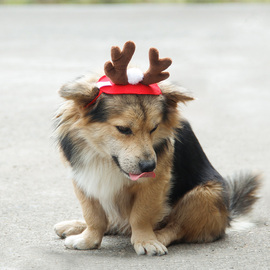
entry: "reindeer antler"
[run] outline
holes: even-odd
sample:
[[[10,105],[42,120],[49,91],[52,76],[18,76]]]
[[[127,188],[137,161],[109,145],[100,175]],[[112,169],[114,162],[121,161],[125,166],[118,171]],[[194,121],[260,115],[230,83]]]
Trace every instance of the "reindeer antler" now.
[[[122,52],[119,47],[112,47],[111,50],[111,56],[112,62],[109,61],[105,63],[104,68],[105,73],[108,78],[110,78],[111,81],[116,84],[124,85],[128,84],[127,69],[128,64],[130,61],[133,55],[135,50],[135,46],[134,42],[130,41],[129,41],[125,43]]]
[[[111,47],[111,56],[112,62],[110,61],[106,62],[104,66],[104,70],[106,75],[114,84],[121,85],[125,85],[129,84],[127,72],[127,67],[135,51],[135,44],[131,41],[127,41],[124,45],[122,52],[119,47]],[[145,85],[149,85],[152,84],[157,83],[168,78],[170,73],[162,71],[166,70],[170,66],[172,62],[170,58],[159,59],[159,54],[158,50],[154,48],[150,48],[149,53],[149,59],[150,65],[148,70],[143,74],[140,75],[144,77],[142,81],[139,77],[134,81],[138,80],[135,84],[140,82]]]
[[[165,70],[171,65],[172,61],[170,58],[167,58],[159,59],[159,54],[158,50],[154,48],[150,48],[149,53],[149,59],[150,65],[148,70],[144,73],[144,77],[141,83],[145,85],[149,85],[155,83],[157,83],[168,78],[170,76],[169,72],[161,72]]]

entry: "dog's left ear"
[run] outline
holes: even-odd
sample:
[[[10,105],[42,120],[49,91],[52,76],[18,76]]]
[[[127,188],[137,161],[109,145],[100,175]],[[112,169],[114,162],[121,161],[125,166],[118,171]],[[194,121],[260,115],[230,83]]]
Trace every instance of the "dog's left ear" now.
[[[181,102],[185,104],[186,102],[194,100],[194,98],[187,94],[177,90],[161,89],[166,102],[169,107],[177,107],[177,105],[180,101]]]

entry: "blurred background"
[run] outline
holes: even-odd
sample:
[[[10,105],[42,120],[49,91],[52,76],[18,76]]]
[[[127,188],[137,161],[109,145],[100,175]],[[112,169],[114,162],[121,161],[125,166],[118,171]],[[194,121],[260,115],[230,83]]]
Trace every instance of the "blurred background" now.
[[[221,1],[147,0],[0,0],[0,70],[0,263],[0,269],[78,269],[227,269],[269,269],[270,231],[270,109],[270,0]],[[53,225],[60,221],[81,218],[80,206],[74,194],[72,184],[62,163],[52,136],[53,132],[52,118],[62,101],[57,92],[61,85],[83,74],[102,70],[104,63],[110,59],[110,48],[115,45],[122,47],[127,40],[133,40],[137,47],[131,63],[146,71],[148,67],[148,51],[150,47],[158,47],[161,57],[172,57],[173,63],[169,69],[171,81],[181,85],[197,99],[180,108],[183,115],[190,121],[197,136],[211,162],[223,176],[231,176],[242,171],[262,172],[265,180],[262,192],[262,198],[255,207],[254,216],[257,225],[248,232],[230,232],[228,237],[208,245],[177,245],[170,247],[168,257],[150,259],[145,257],[138,258],[134,251],[129,238],[105,236],[100,250],[83,252],[65,249],[63,242],[53,233]]]
[[[115,3],[202,3],[255,3],[265,3],[270,2],[270,0],[0,0],[0,4],[88,4]]]

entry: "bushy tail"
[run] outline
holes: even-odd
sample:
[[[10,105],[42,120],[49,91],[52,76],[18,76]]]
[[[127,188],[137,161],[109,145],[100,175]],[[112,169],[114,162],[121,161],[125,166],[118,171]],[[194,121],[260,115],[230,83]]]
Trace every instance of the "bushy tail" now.
[[[261,176],[252,174],[241,174],[231,179],[227,179],[228,186],[229,204],[230,217],[231,221],[241,217],[249,213],[252,209],[253,204],[258,200],[258,190],[261,185]]]

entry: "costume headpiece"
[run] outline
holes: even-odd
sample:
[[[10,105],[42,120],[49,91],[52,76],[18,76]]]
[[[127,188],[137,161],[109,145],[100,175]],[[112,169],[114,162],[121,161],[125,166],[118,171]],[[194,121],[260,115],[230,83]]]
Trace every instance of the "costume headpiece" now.
[[[149,69],[143,74],[139,69],[135,68],[126,69],[135,51],[135,42],[129,41],[125,43],[122,52],[119,47],[111,47],[111,56],[112,62],[110,61],[106,62],[104,66],[105,76],[101,77],[97,83],[97,87],[100,89],[98,96],[87,105],[87,107],[94,103],[102,93],[111,94],[128,94],[151,95],[158,95],[162,94],[160,89],[157,83],[168,78],[170,73],[164,71],[170,66],[172,62],[170,58],[159,59],[159,51],[155,48],[150,48],[149,53],[149,63],[150,61]]]

